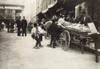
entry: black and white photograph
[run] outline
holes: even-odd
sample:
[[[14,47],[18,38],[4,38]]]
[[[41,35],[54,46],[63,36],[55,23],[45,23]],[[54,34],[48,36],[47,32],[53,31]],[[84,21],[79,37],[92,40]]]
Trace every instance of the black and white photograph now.
[[[100,0],[0,0],[0,69],[100,69]]]

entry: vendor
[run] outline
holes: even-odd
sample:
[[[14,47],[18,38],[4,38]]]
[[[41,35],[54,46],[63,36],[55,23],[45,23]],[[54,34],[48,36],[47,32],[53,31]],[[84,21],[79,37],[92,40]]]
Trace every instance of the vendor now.
[[[68,17],[65,17],[65,21],[67,21],[73,23],[74,21],[74,20],[71,14],[70,13],[66,16]]]
[[[49,26],[48,31],[48,32],[51,36],[50,46],[51,48],[52,44],[54,49],[56,47],[56,43],[58,34],[58,27],[56,21],[57,23],[57,20],[55,16],[53,16],[52,20],[52,24]]]
[[[88,26],[87,23],[92,22],[92,20],[90,16],[85,13],[87,12],[83,11],[81,13],[81,17],[80,15],[79,20],[80,23],[86,25],[84,26]]]
[[[64,18],[65,20],[64,15],[61,15],[59,19],[58,20],[58,24],[57,25],[63,28],[64,28],[63,23],[65,23],[65,22]]]

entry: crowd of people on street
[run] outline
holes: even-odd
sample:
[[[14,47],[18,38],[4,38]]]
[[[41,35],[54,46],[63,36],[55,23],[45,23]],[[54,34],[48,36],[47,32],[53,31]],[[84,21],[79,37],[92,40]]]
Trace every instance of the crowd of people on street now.
[[[83,11],[80,16],[75,18],[69,13],[68,14],[67,16],[66,16],[61,13],[60,12],[59,16],[57,15],[53,15],[51,19],[48,20],[44,18],[40,20],[42,21],[39,22],[38,20],[34,23],[33,23],[34,25],[31,31],[32,37],[32,38],[36,40],[36,46],[35,44],[34,48],[38,48],[37,49],[41,47],[42,47],[41,41],[43,40],[42,38],[44,35],[46,39],[49,35],[51,38],[49,46],[55,48],[57,47],[55,46],[59,46],[58,45],[57,41],[59,40],[60,34],[64,31],[65,25],[71,23],[69,24],[74,23],[79,23],[84,25],[87,26],[87,23],[91,22],[92,20],[90,16],[85,13],[87,12]],[[14,24],[14,21],[10,21],[9,23],[9,21],[5,21],[7,25],[8,32],[9,32],[9,28],[13,30],[14,26],[15,23],[16,23],[17,27],[16,25],[17,29],[17,36],[21,36],[21,33],[23,37],[24,35],[27,36],[27,25],[28,27],[27,22],[27,20],[26,20],[24,15],[22,21],[20,16],[18,17],[17,17],[15,22]],[[1,25],[1,21],[0,23],[0,27],[3,23]],[[0,29],[1,31],[1,26]],[[10,26],[9,24],[10,22]]]
[[[58,47],[57,41],[59,40],[60,34],[64,31],[65,25],[66,24],[70,23],[68,22],[73,23],[79,23],[84,25],[87,26],[87,23],[92,21],[92,20],[89,15],[88,16],[84,10],[83,13],[82,11],[80,16],[75,18],[71,16],[73,15],[69,14],[66,16],[62,14],[58,15],[60,16],[55,15],[49,20],[45,20],[44,18],[40,21],[42,22],[38,22],[38,20],[35,24],[34,22],[34,26],[31,32],[32,34],[32,38],[36,40],[36,44],[34,48],[38,48],[37,49],[41,47],[42,45],[41,46],[42,37],[44,33],[45,30],[46,32],[46,36],[47,38],[48,34],[52,37],[51,38],[49,46],[55,48],[56,48],[57,45]],[[43,32],[40,31],[43,30]],[[43,27],[45,28],[42,28]]]
[[[22,32],[22,36],[25,36],[23,35],[27,36],[27,32],[26,34],[27,28],[27,20],[26,20],[24,15],[22,21],[20,16],[15,18],[17,19],[16,20],[12,19],[7,19],[1,20],[0,18],[0,31],[3,30],[7,29],[8,34],[9,33],[14,33],[12,32],[17,31],[17,35],[20,36]]]

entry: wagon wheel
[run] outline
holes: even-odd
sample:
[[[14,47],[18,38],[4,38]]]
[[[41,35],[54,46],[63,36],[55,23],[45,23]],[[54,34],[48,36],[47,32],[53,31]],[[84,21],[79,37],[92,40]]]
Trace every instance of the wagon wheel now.
[[[69,48],[70,44],[70,39],[71,41],[70,34],[69,32],[65,30],[61,35],[62,35],[62,47],[65,51]]]

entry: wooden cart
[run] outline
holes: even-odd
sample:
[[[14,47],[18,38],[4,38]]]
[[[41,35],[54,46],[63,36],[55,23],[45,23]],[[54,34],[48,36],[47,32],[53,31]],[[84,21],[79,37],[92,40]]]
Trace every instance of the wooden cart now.
[[[86,32],[80,32],[73,30],[69,29],[65,29],[63,32],[62,34],[61,32],[61,36],[60,39],[62,42],[63,43],[59,43],[63,45],[63,49],[66,50],[68,49],[71,44],[75,44],[79,46],[81,46],[82,52],[83,54],[84,52],[84,47],[89,43],[89,39],[91,39],[88,35],[88,33]]]
[[[94,52],[95,54],[95,60],[97,63],[99,59],[98,58],[99,54],[100,56],[100,51],[97,50],[100,50],[100,45],[99,47],[100,39],[100,34],[87,35],[89,34],[86,32],[77,31],[75,30],[66,28],[66,30],[65,28],[62,34],[61,32],[60,41],[61,42],[59,42],[62,46],[64,50],[67,50],[71,44],[76,44],[81,47],[82,51],[82,53],[84,53],[84,49],[85,47],[89,47],[89,49],[91,47],[90,43],[92,42],[90,41],[94,41],[92,43],[96,44],[94,45],[95,46],[91,48]],[[92,22],[91,26],[92,24],[92,28],[93,26],[95,31],[96,31],[96,28],[94,26]],[[91,29],[91,31],[92,31],[92,30]]]

